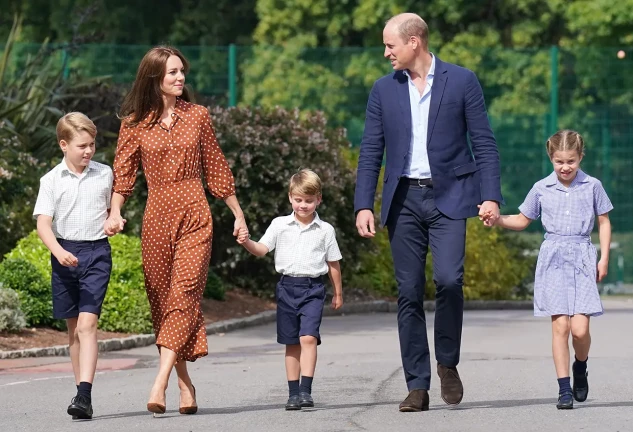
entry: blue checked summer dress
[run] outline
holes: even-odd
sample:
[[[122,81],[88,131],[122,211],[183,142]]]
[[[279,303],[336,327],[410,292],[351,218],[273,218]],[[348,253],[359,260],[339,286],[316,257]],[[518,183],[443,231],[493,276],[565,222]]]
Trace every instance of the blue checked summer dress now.
[[[612,211],[613,207],[600,181],[579,170],[568,189],[559,182],[555,172],[535,184],[518,210],[530,219],[535,220],[540,216],[545,232],[545,239],[540,248],[535,274],[534,293],[534,316],[572,315],[579,314],[594,316],[601,315],[603,310],[596,282],[597,266],[597,252],[591,241],[590,234],[593,229],[596,216]]]

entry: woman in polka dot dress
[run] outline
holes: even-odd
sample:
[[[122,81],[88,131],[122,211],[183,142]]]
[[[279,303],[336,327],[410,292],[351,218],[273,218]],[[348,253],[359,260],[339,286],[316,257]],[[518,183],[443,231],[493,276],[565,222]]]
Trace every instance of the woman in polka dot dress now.
[[[142,225],[142,254],[146,289],[151,308],[154,331],[160,354],[160,366],[147,406],[149,412],[165,413],[165,393],[172,367],[176,368],[180,393],[180,414],[196,413],[195,389],[188,374],[186,362],[207,355],[207,340],[200,302],[206,281],[211,252],[212,220],[202,181],[203,176],[212,195],[224,200],[235,216],[234,236],[247,230],[243,214],[235,194],[234,178],[216,139],[208,109],[189,102],[189,95],[184,85],[189,63],[178,50],[167,47],[157,47],[150,50],[141,61],[133,87],[122,104],[120,115],[122,121],[113,168],[114,176],[111,214],[104,229],[110,234],[120,231],[125,223],[120,211],[124,202],[132,193],[138,168],[141,163],[148,187],[148,197]]]

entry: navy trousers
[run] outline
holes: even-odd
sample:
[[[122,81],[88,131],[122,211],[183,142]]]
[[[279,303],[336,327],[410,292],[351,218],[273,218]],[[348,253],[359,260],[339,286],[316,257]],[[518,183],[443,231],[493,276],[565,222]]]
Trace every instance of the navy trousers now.
[[[389,214],[387,224],[398,289],[398,327],[403,368],[408,389],[429,389],[431,379],[430,356],[423,302],[426,282],[425,273],[426,256],[430,245],[433,261],[433,279],[436,285],[436,300],[434,345],[436,360],[446,367],[455,367],[459,363],[463,315],[463,279],[465,248],[466,219],[453,220],[440,213],[436,207],[432,187],[412,185],[403,180],[398,186]]]

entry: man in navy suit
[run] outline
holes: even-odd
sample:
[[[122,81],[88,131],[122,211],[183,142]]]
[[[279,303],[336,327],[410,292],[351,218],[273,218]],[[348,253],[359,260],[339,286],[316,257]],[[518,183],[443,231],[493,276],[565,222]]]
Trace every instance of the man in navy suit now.
[[[463,398],[463,386],[456,367],[459,362],[463,314],[463,281],[466,227],[466,218],[490,213],[491,217],[483,222],[490,227],[499,216],[499,206],[502,202],[498,148],[488,120],[482,89],[475,74],[470,70],[444,62],[428,51],[428,26],[418,15],[408,13],[395,16],[388,21],[383,31],[384,55],[391,62],[394,72],[377,80],[369,95],[364,133],[360,148],[355,195],[356,226],[361,236],[371,238],[375,234],[373,208],[377,183],[385,150],[386,160],[380,221],[388,230],[398,289],[398,324],[402,362],[409,395],[400,405],[400,411],[428,411],[431,368],[423,300],[425,289],[425,263],[429,245],[433,259],[433,278],[436,285],[435,334],[435,351],[442,398],[447,404],[458,404]]]

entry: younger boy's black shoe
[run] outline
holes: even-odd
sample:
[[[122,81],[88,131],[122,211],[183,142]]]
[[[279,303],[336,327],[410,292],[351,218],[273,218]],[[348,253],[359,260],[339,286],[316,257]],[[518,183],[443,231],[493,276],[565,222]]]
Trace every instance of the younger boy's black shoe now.
[[[290,396],[285,406],[286,411],[287,410],[301,410],[300,397],[299,395],[293,395],[291,396]]]
[[[574,399],[578,402],[583,402],[587,400],[589,387],[588,386],[588,372],[585,371],[583,374],[573,374],[573,384],[572,388],[573,394]]]
[[[312,397],[310,393],[305,392],[301,392],[300,395],[300,406],[303,407],[314,407],[314,402]]]
[[[573,400],[574,400],[571,392],[564,392],[566,393],[559,394],[559,396],[557,404],[557,409],[573,409]]]
[[[73,417],[73,419],[92,419],[93,411],[90,399],[82,395],[78,395],[71,400],[71,404],[68,406],[67,413]]]

